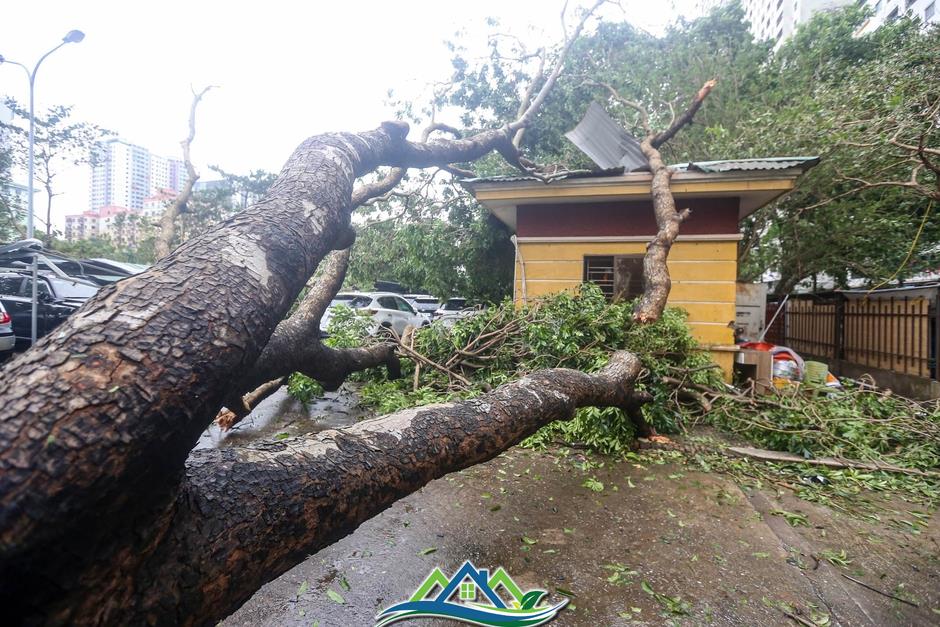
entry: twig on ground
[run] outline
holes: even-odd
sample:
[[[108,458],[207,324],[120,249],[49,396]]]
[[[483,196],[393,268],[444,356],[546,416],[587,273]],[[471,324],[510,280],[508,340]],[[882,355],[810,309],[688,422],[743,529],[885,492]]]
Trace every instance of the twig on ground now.
[[[918,604],[878,589],[868,584],[843,573],[842,572],[841,576],[868,589],[884,596],[906,604],[915,608],[919,608]]]

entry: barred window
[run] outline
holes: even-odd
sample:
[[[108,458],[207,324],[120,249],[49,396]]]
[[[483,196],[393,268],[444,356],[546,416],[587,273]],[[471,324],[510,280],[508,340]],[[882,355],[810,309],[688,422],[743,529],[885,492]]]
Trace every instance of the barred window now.
[[[597,285],[608,300],[619,301],[632,299],[642,294],[643,286],[642,255],[619,255],[615,256],[584,256],[584,282],[591,282]]]
[[[583,280],[585,283],[590,282],[596,284],[604,294],[609,301],[613,298],[614,288],[614,256],[584,256],[584,276]]]

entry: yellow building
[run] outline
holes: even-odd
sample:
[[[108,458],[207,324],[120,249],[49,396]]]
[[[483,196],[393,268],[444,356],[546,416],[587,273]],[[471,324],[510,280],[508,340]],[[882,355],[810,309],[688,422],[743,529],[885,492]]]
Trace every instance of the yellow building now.
[[[476,198],[516,234],[515,295],[516,302],[574,288],[587,281],[596,283],[609,298],[632,298],[642,292],[642,259],[646,246],[656,231],[650,191],[650,172],[614,173],[610,171],[566,178],[547,184],[526,176],[513,176],[473,179],[463,182]],[[800,175],[819,161],[814,156],[691,163],[677,168],[671,186],[679,209],[692,209],[669,255],[668,265],[673,284],[668,304],[686,309],[692,335],[707,348],[729,377],[733,358],[738,245],[741,238],[739,222],[759,208],[791,190]]]

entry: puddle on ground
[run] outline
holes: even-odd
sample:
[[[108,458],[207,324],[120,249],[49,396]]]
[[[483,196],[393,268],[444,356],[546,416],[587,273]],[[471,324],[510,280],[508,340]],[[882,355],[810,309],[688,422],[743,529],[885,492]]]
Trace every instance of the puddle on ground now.
[[[223,431],[213,423],[201,436],[195,448],[220,448],[247,444],[261,440],[275,439],[288,436],[296,436],[348,426],[374,414],[360,405],[355,385],[347,383],[335,392],[329,392],[305,406],[287,393],[286,387],[282,387],[256,407],[254,411],[230,430]]]

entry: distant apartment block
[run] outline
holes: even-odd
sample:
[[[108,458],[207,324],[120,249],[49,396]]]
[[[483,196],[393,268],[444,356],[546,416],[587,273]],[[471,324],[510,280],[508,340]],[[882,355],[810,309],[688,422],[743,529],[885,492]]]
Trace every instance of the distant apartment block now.
[[[937,4],[940,0],[741,0],[753,36],[759,40],[772,40],[778,46],[793,34],[799,25],[807,21],[816,13],[845,6],[854,1],[860,5],[867,5],[874,13],[859,30],[857,34],[865,34],[906,14],[919,19],[924,23],[937,23],[940,19],[937,9]]]
[[[97,164],[93,166],[90,189],[90,209],[95,210],[109,206],[124,207],[130,209],[142,209],[144,200],[161,189],[181,190],[188,177],[183,162],[176,159],[161,157],[140,146],[135,145],[120,139],[111,139],[102,143],[99,148]]]
[[[28,205],[28,188],[24,185],[19,184],[12,182],[4,182],[0,181],[0,194],[3,198],[0,202],[5,202],[9,203],[11,209],[15,212],[20,223],[25,227],[27,219]]]
[[[143,199],[140,208],[131,208],[110,205],[76,214],[66,215],[65,240],[72,241],[95,238],[109,239],[116,244],[127,246],[133,246],[137,244],[142,233],[146,227],[157,225],[165,209],[176,199],[178,192],[170,188],[160,188],[153,194]]]
[[[158,189],[155,194],[144,199],[142,208],[140,214],[144,219],[153,224],[160,220],[164,211],[170,204],[174,202],[178,194],[172,189],[166,188]]]
[[[809,20],[817,12],[833,9],[850,4],[853,0],[743,0],[742,5],[750,25],[751,32],[757,40],[772,40],[778,46],[795,32],[798,25]]]
[[[937,0],[867,0],[866,4],[875,12],[859,30],[859,34],[865,34],[873,31],[885,24],[906,15],[920,19],[924,24],[939,23],[940,19],[937,9]]]
[[[65,220],[65,239],[69,242],[96,238],[109,239],[116,244],[124,246],[132,246],[137,244],[141,228],[141,216],[139,212],[125,207],[113,206],[108,206],[86,211],[80,214],[66,215]]]

